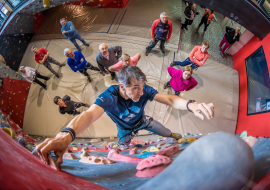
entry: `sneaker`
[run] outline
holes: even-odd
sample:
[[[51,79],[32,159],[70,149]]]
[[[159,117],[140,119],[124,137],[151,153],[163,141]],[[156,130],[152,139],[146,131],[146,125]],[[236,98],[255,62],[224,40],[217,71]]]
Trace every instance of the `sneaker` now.
[[[168,87],[167,83],[164,84],[164,89],[167,89]]]
[[[225,53],[220,52],[220,54],[222,57],[223,59],[225,57],[224,54]]]
[[[178,96],[180,95],[180,91],[175,91],[175,95]]]
[[[90,107],[90,105],[86,103],[85,106],[86,107]]]
[[[111,80],[114,80],[115,78],[115,76],[111,76]]]
[[[181,138],[183,138],[181,137],[183,136],[178,133],[172,133],[171,137],[177,140],[179,140]]]
[[[175,65],[173,61],[170,65],[170,67],[176,66]]]
[[[89,44],[85,43],[87,44],[83,44],[88,47],[89,47]]]
[[[54,75],[58,78],[59,78],[59,74]]]
[[[203,37],[205,34],[205,30],[202,34]]]
[[[145,55],[146,56],[148,56],[150,52],[150,50],[146,50]]]
[[[89,77],[88,76],[88,81],[91,82],[92,82],[91,78]]]
[[[165,53],[164,48],[160,48],[161,52],[164,54]]]
[[[60,67],[62,67],[66,65],[67,64],[61,64]]]

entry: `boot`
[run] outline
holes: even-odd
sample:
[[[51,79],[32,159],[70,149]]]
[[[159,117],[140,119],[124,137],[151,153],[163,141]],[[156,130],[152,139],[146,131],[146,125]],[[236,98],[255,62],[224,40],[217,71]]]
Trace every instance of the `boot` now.
[[[205,31],[203,31],[202,36],[206,35],[205,34]]]

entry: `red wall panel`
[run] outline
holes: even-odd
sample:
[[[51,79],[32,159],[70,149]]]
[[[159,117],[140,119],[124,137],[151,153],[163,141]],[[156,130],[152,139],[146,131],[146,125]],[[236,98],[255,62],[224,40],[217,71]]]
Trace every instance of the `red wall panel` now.
[[[239,72],[239,103],[238,120],[237,124],[236,133],[240,133],[246,130],[249,135],[256,136],[270,136],[270,123],[269,125],[270,112],[253,115],[247,115],[248,90],[247,85],[247,75],[246,70],[245,59],[248,57],[261,46],[263,46],[264,51],[266,58],[268,66],[268,70],[270,71],[270,33],[268,36],[261,40],[255,36],[242,48],[233,56],[234,69]]]

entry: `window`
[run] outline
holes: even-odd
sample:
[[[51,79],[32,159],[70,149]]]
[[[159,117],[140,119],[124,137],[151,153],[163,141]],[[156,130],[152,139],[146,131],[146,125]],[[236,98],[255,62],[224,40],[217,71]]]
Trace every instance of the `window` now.
[[[2,26],[5,21],[7,17],[8,10],[4,7],[2,3],[0,3],[0,28]]]
[[[15,10],[20,7],[23,3],[27,2],[27,0],[5,0],[5,2],[7,2],[10,6],[10,8],[11,6],[13,10]]]
[[[267,63],[263,48],[262,46],[257,50],[245,60],[246,62],[247,77],[248,95],[248,106],[247,115],[262,113],[270,111],[270,87],[269,72]]]

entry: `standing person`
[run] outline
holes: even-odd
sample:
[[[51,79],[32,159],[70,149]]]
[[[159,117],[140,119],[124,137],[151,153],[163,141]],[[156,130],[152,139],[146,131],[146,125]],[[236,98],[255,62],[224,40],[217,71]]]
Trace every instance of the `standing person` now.
[[[166,89],[168,87],[173,87],[171,88],[175,91],[175,95],[179,96],[181,91],[188,91],[192,89],[197,86],[198,82],[191,76],[193,74],[193,70],[190,66],[186,66],[182,69],[184,70],[179,70],[172,68],[174,67],[169,67],[167,68],[168,72],[172,78],[168,82],[164,84],[164,89]]]
[[[60,21],[60,22],[62,26],[61,31],[64,36],[70,40],[79,51],[81,51],[81,49],[78,44],[77,45],[76,39],[80,40],[85,46],[89,46],[89,44],[85,42],[85,40],[83,39],[75,28],[72,22],[71,21],[67,21],[65,18],[61,18]]]
[[[165,50],[164,44],[166,43],[164,42],[169,43],[171,36],[173,27],[172,26],[172,22],[168,20],[168,18],[167,13],[163,12],[160,15],[160,19],[155,20],[152,25],[151,30],[151,42],[150,42],[148,47],[146,47],[146,51],[145,55],[148,56],[148,55],[153,48],[155,47],[158,42],[159,40],[160,42],[160,48],[163,54],[164,52],[165,54],[164,48]]]
[[[57,158],[56,162],[58,166],[63,162],[62,157],[70,143],[80,134],[84,131],[94,122],[102,116],[104,112],[115,122],[118,130],[118,136],[120,143],[128,146],[130,144],[133,134],[140,130],[144,129],[165,137],[171,137],[177,139],[181,138],[181,134],[173,133],[160,123],[149,116],[145,115],[144,108],[148,101],[152,101],[154,100],[160,103],[165,104],[179,110],[188,110],[201,119],[204,120],[204,113],[209,120],[214,117],[214,104],[197,103],[195,100],[187,100],[173,95],[159,94],[157,90],[146,84],[146,75],[136,66],[129,66],[121,69],[118,74],[119,85],[112,85],[100,95],[89,109],[73,119],[64,129],[53,138],[47,139],[36,148],[44,163],[48,164],[48,153],[53,150]]]
[[[114,80],[115,78],[115,72],[113,72],[109,71],[109,67],[117,63],[119,58],[122,56],[122,48],[121,46],[117,46],[109,47],[104,43],[103,43],[99,45],[99,52],[96,57],[96,62],[98,63],[98,67],[99,67],[101,71],[107,74],[111,73],[110,74],[111,76],[111,80]]]
[[[196,69],[201,66],[205,63],[209,56],[207,49],[208,50],[210,46],[210,45],[207,41],[203,41],[202,44],[202,46],[195,46],[191,52],[188,58],[184,61],[183,62],[177,61],[172,62],[170,65],[172,68],[175,65],[184,66],[192,64],[191,65],[191,66],[193,70]]]
[[[75,115],[73,116],[80,114],[80,112],[76,110],[78,108],[83,106],[86,107],[90,107],[90,105],[88,104],[83,103],[79,102],[75,102],[71,100],[71,98],[67,95],[65,95],[62,99],[58,96],[55,96],[54,101],[55,104],[58,105],[59,105],[59,111],[61,114],[65,114],[66,113],[71,115]]]
[[[64,55],[68,57],[67,62],[67,63],[71,69],[75,72],[79,71],[79,72],[83,74],[87,77],[88,77],[89,82],[91,82],[91,80],[90,76],[87,72],[87,68],[88,69],[101,72],[102,75],[104,75],[100,69],[94,66],[90,63],[86,61],[84,56],[83,55],[80,51],[75,51],[74,53],[71,49],[67,48],[64,51]]]
[[[185,22],[186,23],[182,24],[181,29],[182,29],[186,28],[184,29],[188,30],[187,25],[191,25],[193,23],[193,19],[194,20],[196,15],[200,14],[200,11],[197,12],[196,9],[196,4],[191,2],[190,1],[189,6],[186,7],[184,12],[185,16]]]
[[[201,21],[199,25],[196,29],[196,31],[197,33],[199,29],[202,24],[204,24],[204,30],[202,34],[203,37],[205,33],[205,32],[211,21],[214,16],[214,11],[210,9],[207,9],[202,17]]]
[[[35,59],[37,63],[43,65],[48,69],[58,78],[59,78],[59,77],[58,73],[54,70],[53,69],[50,63],[52,63],[59,66],[60,67],[65,66],[65,64],[61,64],[57,61],[51,57],[50,58],[49,53],[47,49],[42,48],[38,49],[37,49],[34,45],[31,49],[33,53],[35,53],[34,59]]]
[[[224,52],[229,46],[237,41],[239,41],[240,35],[240,29],[237,27],[236,29],[226,26],[226,32],[219,46],[220,48],[221,53],[220,51],[222,57],[224,58]],[[223,48],[222,47],[223,44],[225,44]]]
[[[121,61],[120,61],[112,66],[108,67],[109,71],[113,72],[121,70],[123,67],[128,66],[136,66],[141,57],[141,55],[142,54],[138,53],[134,56],[132,57],[131,58],[129,54],[123,54],[121,58]]]
[[[51,78],[42,75],[36,70],[30,67],[19,66],[21,67],[19,69],[22,73],[22,77],[27,81],[31,83],[36,84],[36,83],[43,87],[46,91],[47,90],[47,86],[39,80],[36,78],[40,78],[46,80],[46,81],[50,79]]]

